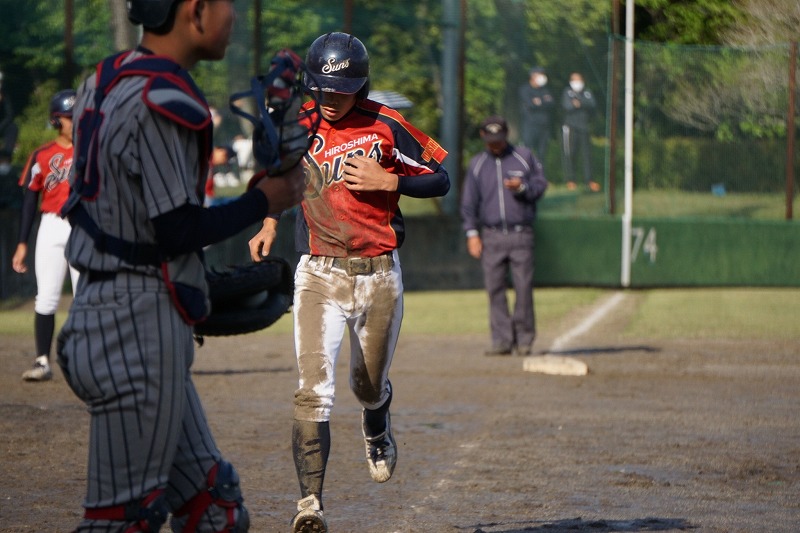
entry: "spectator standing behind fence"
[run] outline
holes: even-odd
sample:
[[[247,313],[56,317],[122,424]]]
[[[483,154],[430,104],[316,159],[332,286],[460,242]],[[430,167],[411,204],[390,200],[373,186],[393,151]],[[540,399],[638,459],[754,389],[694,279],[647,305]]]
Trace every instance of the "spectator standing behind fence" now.
[[[464,182],[461,211],[467,242],[468,254],[482,262],[485,288],[489,297],[490,313],[491,345],[485,355],[511,355],[515,349],[519,355],[529,355],[536,335],[533,295],[534,251],[534,234],[532,225],[536,215],[536,205],[548,186],[541,164],[529,149],[509,144],[507,122],[503,117],[491,116],[482,123],[480,135],[487,148],[471,159]],[[509,312],[506,280],[510,270],[515,296],[513,314]]]
[[[574,72],[570,75],[569,84],[564,90],[562,96],[562,107],[564,114],[564,119],[562,127],[562,150],[564,175],[568,189],[572,190],[577,187],[575,177],[575,167],[578,161],[577,157],[579,151],[582,163],[584,184],[593,192],[600,191],[600,184],[592,180],[590,131],[589,126],[591,115],[596,107],[596,102],[591,92],[586,88],[583,76],[578,72]]]
[[[520,87],[519,93],[522,121],[522,141],[525,146],[532,150],[540,161],[545,161],[548,142],[551,134],[552,115],[555,105],[555,101],[547,85],[548,79],[544,69],[540,67],[534,67],[529,74],[529,82]]]
[[[22,378],[27,381],[45,381],[51,379],[50,357],[55,326],[55,317],[68,267],[65,255],[65,248],[71,229],[70,225],[59,213],[69,194],[68,176],[73,162],[72,113],[76,91],[68,89],[56,93],[52,99],[49,108],[50,124],[59,131],[57,139],[41,146],[32,153],[20,177],[19,185],[25,187],[20,218],[20,230],[18,243],[12,259],[12,268],[19,273],[27,272],[26,258],[28,250],[28,241],[41,195],[41,218],[36,240],[34,263],[37,291],[34,308],[34,330],[36,357],[33,367],[23,373]],[[78,282],[78,271],[69,266],[73,293]]]
[[[3,72],[0,72],[0,143],[3,143],[0,147],[0,155],[4,155],[11,156],[15,148],[18,132],[18,128],[14,120],[15,118],[13,107],[3,88],[4,80]]]

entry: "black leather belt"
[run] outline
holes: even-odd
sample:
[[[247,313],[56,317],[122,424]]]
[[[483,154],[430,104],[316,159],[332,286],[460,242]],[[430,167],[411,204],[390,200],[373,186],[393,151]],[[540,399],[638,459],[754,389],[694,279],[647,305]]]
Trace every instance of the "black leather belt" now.
[[[391,254],[384,254],[376,257],[356,257],[342,258],[338,257],[332,258],[331,266],[337,268],[344,270],[347,274],[352,276],[369,274],[377,272],[386,272],[391,270],[395,264]],[[320,260],[324,261],[325,257],[313,256],[312,260],[318,261]]]
[[[115,280],[117,273],[116,271],[103,271],[89,270],[82,274],[83,275],[87,276],[88,283],[91,283]]]
[[[532,229],[532,225],[519,224],[514,225],[502,226],[485,226],[485,229],[493,231],[505,231],[517,233]]]

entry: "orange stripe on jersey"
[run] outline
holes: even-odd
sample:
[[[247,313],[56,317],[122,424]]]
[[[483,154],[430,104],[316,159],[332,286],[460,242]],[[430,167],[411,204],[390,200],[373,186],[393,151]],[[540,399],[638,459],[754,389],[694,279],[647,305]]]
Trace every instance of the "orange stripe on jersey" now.
[[[433,139],[429,139],[429,140],[426,144],[421,156],[425,162],[429,162],[433,159],[440,162],[447,156],[447,152]]]

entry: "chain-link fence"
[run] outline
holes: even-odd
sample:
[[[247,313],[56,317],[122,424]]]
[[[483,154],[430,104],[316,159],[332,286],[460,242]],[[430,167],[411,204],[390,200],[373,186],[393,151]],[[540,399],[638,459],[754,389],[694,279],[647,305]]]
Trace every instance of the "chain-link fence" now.
[[[788,45],[742,48],[679,46],[640,42],[634,44],[634,148],[633,153],[634,215],[666,217],[718,217],[772,219],[785,218],[788,195],[793,202],[795,195],[789,190],[796,175],[797,153],[787,151],[787,130],[792,63],[792,47]],[[621,40],[612,40],[610,57],[618,66],[617,77],[610,79],[621,89],[624,85],[624,47]],[[623,128],[618,128],[614,180],[620,187],[624,178]],[[616,90],[617,100],[609,100],[609,108],[616,110],[619,124],[623,124],[624,90]],[[794,167],[795,175],[787,174]]]

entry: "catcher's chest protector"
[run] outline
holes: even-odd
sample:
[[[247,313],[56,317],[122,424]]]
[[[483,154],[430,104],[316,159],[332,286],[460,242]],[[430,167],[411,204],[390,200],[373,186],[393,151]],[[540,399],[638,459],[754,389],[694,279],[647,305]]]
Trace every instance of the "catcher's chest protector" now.
[[[102,182],[98,165],[99,133],[104,117],[102,106],[105,97],[121,79],[130,76],[139,76],[148,78],[141,95],[147,107],[183,127],[196,132],[199,146],[200,168],[195,187],[198,197],[202,199],[211,151],[212,131],[211,115],[207,102],[187,71],[169,58],[151,55],[142,56],[123,64],[132,52],[128,51],[110,57],[97,65],[94,101],[84,111],[78,122],[79,141],[76,150],[75,178],[69,198],[64,207],[62,213],[92,236],[97,249],[116,255],[133,264],[158,264],[173,301],[185,322],[193,324],[204,319],[210,310],[204,264],[199,252],[171,258],[161,257],[150,245],[128,242],[107,234],[88,216],[80,205],[82,201],[96,200]]]
[[[172,121],[197,132],[202,164],[198,179],[197,192],[202,195],[207,174],[212,145],[212,132],[211,115],[207,102],[187,71],[171,59],[160,56],[147,55],[122,64],[132,51],[127,51],[108,58],[97,65],[96,76],[97,83],[93,106],[86,108],[77,125],[79,132],[79,144],[76,148],[76,176],[82,177],[73,184],[75,191],[82,199],[91,200],[99,193],[100,179],[96,158],[97,152],[97,135],[103,119],[101,108],[104,98],[122,78],[129,76],[142,76],[148,78],[142,97],[147,106]]]

